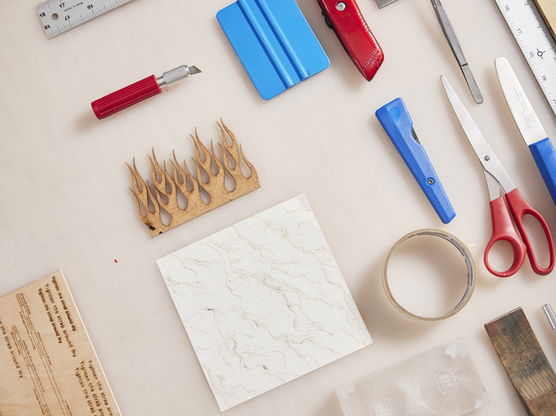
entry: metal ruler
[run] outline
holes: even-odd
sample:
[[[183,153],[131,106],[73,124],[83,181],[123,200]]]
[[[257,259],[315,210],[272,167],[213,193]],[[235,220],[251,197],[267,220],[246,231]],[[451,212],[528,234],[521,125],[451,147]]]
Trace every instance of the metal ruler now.
[[[92,19],[126,3],[132,0],[50,0],[38,5],[36,9],[45,31],[48,38],[52,38]]]
[[[533,0],[496,0],[496,1],[511,31],[533,72],[553,111],[556,115],[556,43],[552,37],[541,15],[535,5]]]

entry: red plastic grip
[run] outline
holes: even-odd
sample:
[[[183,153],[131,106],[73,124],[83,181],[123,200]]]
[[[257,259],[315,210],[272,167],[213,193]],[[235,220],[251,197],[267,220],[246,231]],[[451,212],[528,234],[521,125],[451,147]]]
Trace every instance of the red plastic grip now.
[[[137,103],[153,96],[161,92],[161,89],[154,75],[148,77],[137,82],[105,96],[92,102],[91,106],[97,118],[102,119]]]
[[[553,270],[555,265],[554,246],[553,238],[549,227],[543,216],[531,206],[522,195],[517,188],[507,194],[506,198],[517,227],[526,246],[527,250],[527,254],[532,268],[535,273],[539,275],[549,275]],[[548,266],[544,268],[539,265],[533,250],[533,247],[530,241],[523,223],[523,219],[526,215],[530,215],[538,221],[542,228],[546,238],[550,261]]]
[[[365,78],[369,81],[374,77],[384,60],[384,54],[381,48],[373,34],[369,28],[355,0],[317,0],[325,16],[340,40],[346,51],[356,66]],[[344,5],[339,7],[340,2]]]
[[[526,246],[520,237],[514,225],[504,197],[500,197],[490,202],[492,221],[492,237],[485,248],[484,257],[484,263],[489,272],[498,277],[508,277],[517,273],[522,266],[526,256],[527,250]],[[513,253],[513,262],[509,269],[505,271],[497,271],[490,265],[489,256],[491,250],[494,245],[502,241],[506,241],[512,247]]]

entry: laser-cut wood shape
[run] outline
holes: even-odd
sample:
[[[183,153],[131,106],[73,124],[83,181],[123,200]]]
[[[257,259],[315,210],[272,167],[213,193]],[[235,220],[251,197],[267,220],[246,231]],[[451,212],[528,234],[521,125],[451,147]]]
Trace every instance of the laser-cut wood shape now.
[[[194,170],[192,175],[185,161],[180,165],[174,152],[168,168],[165,161],[161,166],[153,149],[149,157],[151,169],[150,181],[144,181],[137,169],[134,158],[132,165],[126,164],[130,171],[132,184],[131,190],[135,198],[139,215],[144,224],[150,229],[151,238],[172,229],[201,215],[259,188],[260,186],[256,169],[247,159],[233,132],[221,120],[218,124],[221,134],[221,143],[218,143],[219,155],[215,152],[212,140],[209,151],[201,141],[196,131],[191,137],[194,143],[195,153],[193,160]]]

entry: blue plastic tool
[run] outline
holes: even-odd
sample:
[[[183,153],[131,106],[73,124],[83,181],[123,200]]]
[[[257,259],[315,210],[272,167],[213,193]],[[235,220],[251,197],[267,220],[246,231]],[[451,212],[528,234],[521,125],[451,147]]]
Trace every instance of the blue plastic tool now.
[[[239,0],[216,13],[217,19],[231,44],[262,98],[269,100],[297,84],[327,68],[330,62],[326,54],[295,1],[296,0]]]
[[[554,202],[556,205],[556,151],[549,137],[528,146],[530,150]]]
[[[424,148],[419,142],[415,134],[413,127],[413,123],[410,114],[401,98],[397,98],[376,111],[376,116],[380,122],[403,159],[440,218],[443,223],[449,223],[456,215],[451,203],[443,188],[441,183]]]
[[[556,151],[547,133],[543,127],[521,84],[508,59],[504,57],[499,57],[495,59],[495,65],[500,84],[509,107],[521,135],[531,152],[547,187],[554,202],[556,205]]]

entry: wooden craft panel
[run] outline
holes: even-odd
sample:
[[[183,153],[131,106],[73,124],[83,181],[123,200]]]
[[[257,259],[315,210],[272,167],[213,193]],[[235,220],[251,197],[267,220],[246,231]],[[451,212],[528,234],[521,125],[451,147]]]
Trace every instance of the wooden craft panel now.
[[[120,416],[120,412],[73,299],[62,272],[58,271],[0,298],[0,416]]]
[[[497,352],[503,365],[515,388],[531,416],[556,416],[556,376],[541,347],[522,309],[520,308],[496,320],[484,325],[493,345]]]
[[[556,0],[534,0],[538,8],[546,22],[553,36],[556,40]]]
[[[191,137],[194,143],[195,155],[193,159],[194,168],[193,175],[189,170],[186,162],[180,163],[174,154],[168,164],[161,165],[157,159],[154,150],[149,158],[151,167],[151,181],[144,181],[136,167],[135,162],[128,166],[131,176],[133,193],[136,199],[138,214],[150,231],[152,238],[259,188],[258,176],[254,166],[248,161],[234,134],[224,123],[220,121],[221,140],[218,156],[211,141],[210,152],[201,141],[196,131]]]

